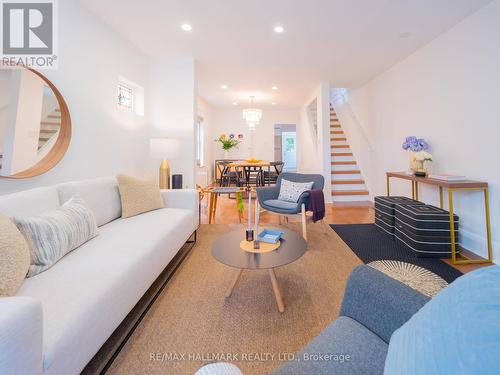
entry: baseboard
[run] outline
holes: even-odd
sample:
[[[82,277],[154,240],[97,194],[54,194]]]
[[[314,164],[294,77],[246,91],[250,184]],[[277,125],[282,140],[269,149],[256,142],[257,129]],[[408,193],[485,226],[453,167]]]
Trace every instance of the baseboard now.
[[[194,240],[188,240],[165,268],[157,279],[153,283],[143,296],[126,317],[82,371],[81,374],[86,375],[90,375],[105,374],[126,343],[157,298],[161,293],[171,278],[182,263],[186,259],[196,242],[196,230],[191,237],[194,236]]]

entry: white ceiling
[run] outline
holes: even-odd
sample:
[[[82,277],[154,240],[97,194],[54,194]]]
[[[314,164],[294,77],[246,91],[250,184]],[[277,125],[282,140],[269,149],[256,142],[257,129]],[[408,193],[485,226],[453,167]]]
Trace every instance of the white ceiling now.
[[[489,0],[253,0],[79,0],[105,22],[152,57],[191,56],[199,62],[199,94],[215,107],[231,107],[233,101],[246,106],[249,95],[256,95],[256,102],[265,107],[273,101],[281,108],[302,106],[321,80],[330,80],[334,87],[356,87],[368,81],[401,60],[489,2]],[[181,31],[180,26],[184,21],[194,26],[191,32]],[[273,33],[273,27],[279,24],[286,28],[283,34]],[[272,92],[271,85],[277,85],[280,89]],[[226,90],[221,89],[222,83],[230,87]]]

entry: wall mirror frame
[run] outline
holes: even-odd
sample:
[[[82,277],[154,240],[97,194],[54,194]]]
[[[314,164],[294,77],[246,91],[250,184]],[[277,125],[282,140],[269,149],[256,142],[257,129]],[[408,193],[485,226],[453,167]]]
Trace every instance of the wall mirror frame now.
[[[38,156],[32,164],[16,171],[12,168],[13,172],[9,174],[6,167],[3,174],[0,172],[0,178],[13,179],[22,179],[34,177],[45,173],[55,167],[63,158],[69,146],[72,132],[72,126],[70,114],[68,107],[62,95],[54,84],[40,72],[23,66],[19,66],[13,69],[6,69],[0,66],[0,73],[11,74],[21,76],[27,72],[34,76],[27,77],[34,81],[35,76],[40,82],[43,89],[41,103],[39,98],[34,101],[38,104],[31,107],[31,103],[25,101],[22,105],[16,104],[16,111],[26,110],[35,112],[32,116],[42,113],[38,124],[33,124],[28,136],[27,130],[23,133],[25,137],[31,137],[30,144],[31,146],[29,152],[38,152]],[[15,130],[18,126],[19,112],[14,113],[7,113],[4,119],[5,123],[5,127],[11,126],[10,133],[6,133],[5,129],[1,138],[6,138],[8,134],[13,139]],[[48,109],[54,111],[52,115],[46,114],[41,110],[46,93],[57,100],[57,108]],[[9,158],[14,159],[14,148],[16,144],[13,140],[10,144],[11,155],[7,156],[2,154],[8,151],[3,143],[0,152],[2,155],[2,164],[9,160]],[[56,122],[47,126],[48,130],[42,129],[44,118],[50,117],[55,118]],[[21,96],[17,91],[13,100],[14,94],[7,92],[7,96],[10,96],[10,101],[20,100],[27,96]],[[11,84],[10,89],[18,88],[19,92],[25,87],[20,84]],[[57,135],[52,139],[49,137],[42,138],[43,133]],[[8,104],[2,108],[7,109]],[[9,103],[9,97],[5,100]],[[45,141],[48,145],[43,145]],[[35,147],[32,142],[36,142]],[[43,151],[42,146],[46,146]],[[33,146],[37,150],[32,150]],[[10,111],[14,111],[13,107]]]

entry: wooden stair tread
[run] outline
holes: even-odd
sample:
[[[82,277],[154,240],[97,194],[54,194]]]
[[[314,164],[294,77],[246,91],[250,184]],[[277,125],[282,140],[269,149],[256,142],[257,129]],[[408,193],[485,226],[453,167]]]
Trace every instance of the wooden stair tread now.
[[[41,128],[40,133],[53,134],[57,133],[57,130],[49,129],[42,129]]]
[[[337,153],[334,152],[332,153],[331,154],[332,157],[339,156],[353,156],[353,153],[351,152],[339,152],[341,153],[337,152]]]
[[[340,131],[338,130],[333,130],[335,131],[330,131],[330,134],[344,134],[344,133],[341,129]]]
[[[333,161],[335,162],[331,162],[331,165],[356,165],[356,161]]]
[[[332,180],[331,183],[333,185],[337,185],[354,184],[363,184],[366,182],[362,179],[353,179],[349,180],[345,179],[347,180]]]
[[[336,174],[359,174],[362,172],[359,170],[334,170],[336,171],[331,171],[331,174],[335,175]]]
[[[344,137],[339,137],[341,138],[331,138],[330,140],[331,142],[336,141],[345,141],[348,139]]]
[[[47,118],[60,119],[61,119],[61,115],[48,115]]]
[[[341,128],[341,125],[330,125],[330,127],[331,129],[336,128]]]
[[[369,192],[365,190],[357,190],[345,191],[337,190],[331,192],[332,196],[341,196],[360,195],[369,195]]]
[[[331,145],[331,148],[335,148],[342,149],[349,148],[351,147],[347,144],[342,144],[344,145]]]

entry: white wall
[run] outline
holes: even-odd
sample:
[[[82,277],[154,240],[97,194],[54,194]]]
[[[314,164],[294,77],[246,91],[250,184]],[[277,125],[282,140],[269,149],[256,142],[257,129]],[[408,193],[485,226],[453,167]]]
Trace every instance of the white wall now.
[[[244,139],[239,148],[231,152],[231,158],[241,159],[245,159],[249,157],[250,138],[251,134],[245,121],[242,117],[242,109],[217,109],[214,113],[214,121],[212,129],[212,137],[213,159],[223,159],[224,153],[219,143],[213,142],[221,133],[238,135],[240,133],[244,135]],[[254,139],[254,157],[260,159],[274,161],[274,124],[294,124],[298,125],[300,121],[299,111],[291,109],[287,110],[280,110],[264,109],[261,122],[257,125],[253,135]]]
[[[152,62],[150,69],[150,93],[146,92],[146,97],[150,98],[149,107],[150,117],[153,127],[153,137],[167,137],[179,139],[182,145],[182,151],[178,158],[169,161],[171,166],[171,174],[183,174],[183,183],[185,187],[194,187],[196,158],[195,153],[195,125],[197,110],[196,78],[195,74],[196,70],[195,61],[191,58],[176,58],[167,60]],[[156,160],[155,169],[159,166],[161,160]]]
[[[331,167],[330,163],[331,159],[330,154],[330,119],[329,115],[330,95],[330,86],[328,82],[322,82],[300,109],[300,122],[297,128],[298,152],[298,173],[313,173],[322,174],[325,178],[325,186],[324,190],[326,202],[331,202],[331,194],[330,175]],[[318,119],[317,134],[314,134],[311,126],[307,107],[316,99],[317,101],[317,113]]]
[[[121,172],[140,175],[149,172],[145,160],[148,156],[148,145],[149,131],[147,117],[140,117],[131,113],[118,111],[116,103],[116,85],[120,74],[147,87],[148,58],[104,25],[74,0],[66,0],[59,3],[59,69],[43,72],[58,88],[66,100],[71,114],[73,129],[71,142],[67,153],[63,159],[55,168],[43,175],[34,178],[22,180],[0,179],[0,194],[15,191],[72,180],[114,174]]]
[[[12,72],[11,91],[11,98],[8,109],[9,115],[5,134],[1,174],[8,176],[21,172],[35,165],[38,161],[38,144],[40,129],[40,124],[43,105],[44,89],[44,83],[38,76],[27,70],[16,70]]]
[[[204,161],[205,165],[203,167],[198,165],[196,167],[195,174],[195,183],[201,186],[205,187],[212,182],[214,178],[213,173],[213,162],[214,158],[212,156],[214,150],[213,141],[215,137],[213,133],[214,119],[214,108],[207,103],[206,101],[199,97],[197,98],[198,105],[197,109],[199,118],[200,116],[203,120],[204,132],[204,147],[203,151],[204,155]]]
[[[425,138],[430,144],[435,160],[432,167],[433,172],[462,174],[474,179],[488,181],[490,185],[490,200],[495,261],[500,261],[500,178],[497,158],[498,142],[500,138],[500,113],[497,108],[500,97],[500,20],[500,0],[496,0],[436,39],[363,87],[347,92],[348,105],[336,105],[343,127],[353,126],[351,109],[365,131],[375,151],[371,152],[361,139],[361,133],[354,130],[348,134],[349,140],[360,163],[372,193],[376,195],[385,193],[385,172],[391,170],[407,170],[409,158],[400,146],[407,135],[414,135]],[[481,255],[486,255],[483,203],[481,193],[456,193],[455,207],[461,221],[463,245]],[[422,186],[421,197],[426,202],[438,204],[438,191],[434,188]],[[408,194],[410,190],[408,182],[393,182],[392,194]]]

